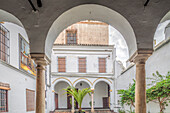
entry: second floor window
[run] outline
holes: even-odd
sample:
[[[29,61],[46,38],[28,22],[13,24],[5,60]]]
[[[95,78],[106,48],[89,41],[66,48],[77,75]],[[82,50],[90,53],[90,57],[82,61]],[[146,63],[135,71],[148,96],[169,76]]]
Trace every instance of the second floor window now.
[[[79,58],[79,73],[86,73],[86,58]]]
[[[66,33],[66,44],[77,44],[77,31],[75,30],[67,30]]]
[[[99,73],[106,73],[106,58],[99,58]]]
[[[65,59],[66,61],[65,57],[58,57],[58,72],[66,72],[66,62]]]
[[[8,63],[9,63],[9,32],[1,23],[0,25],[0,59]]]
[[[20,69],[27,71],[27,72],[36,76],[36,62],[35,64],[34,60],[31,59],[30,50],[29,44],[21,34],[19,34],[19,49],[20,53],[19,51],[20,60],[19,61],[20,65]]]

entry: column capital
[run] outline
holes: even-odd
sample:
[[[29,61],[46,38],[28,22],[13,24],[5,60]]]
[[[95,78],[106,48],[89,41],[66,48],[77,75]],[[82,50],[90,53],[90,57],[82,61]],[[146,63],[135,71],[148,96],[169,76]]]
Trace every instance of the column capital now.
[[[37,65],[41,65],[45,66],[51,63],[50,59],[43,53],[32,53],[30,54],[32,59],[34,60]]]
[[[92,94],[94,93],[94,88],[91,88]]]
[[[145,64],[146,60],[152,55],[153,50],[149,49],[140,49],[136,51],[129,59],[130,62],[134,62],[136,64]]]

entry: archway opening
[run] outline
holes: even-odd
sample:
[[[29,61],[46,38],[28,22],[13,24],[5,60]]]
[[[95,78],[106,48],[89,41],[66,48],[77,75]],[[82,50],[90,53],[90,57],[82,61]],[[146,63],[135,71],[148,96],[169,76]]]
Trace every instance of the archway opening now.
[[[120,32],[119,36],[123,37],[125,41],[123,41],[127,44],[129,56],[131,56],[137,49],[136,40],[134,32],[131,26],[127,20],[122,16],[118,13],[104,6],[91,4],[92,5],[83,5],[75,7],[69,10],[64,13],[58,18],[54,22],[49,30],[46,40],[45,49],[46,53],[48,57],[51,57],[51,50],[53,46],[52,56],[53,54],[52,59],[55,59],[54,64],[58,69],[55,69],[54,72],[59,72],[55,74],[57,75],[66,75],[69,77],[78,77],[82,76],[87,78],[91,76],[96,77],[100,72],[99,76],[103,77],[106,72],[108,78],[115,74],[114,65],[116,56],[114,52],[115,52],[114,47],[104,45],[100,47],[100,44],[97,46],[97,44],[93,47],[87,46],[85,45],[89,43],[85,43],[84,47],[79,47],[83,45],[84,44],[79,45],[73,44],[77,41],[75,37],[76,36],[81,36],[76,32],[80,32],[76,29],[72,28],[69,26],[78,22],[85,22],[85,23],[89,21],[99,21],[108,25],[112,26]],[[110,108],[110,93],[107,93],[107,97],[106,95],[102,95],[100,103],[95,107],[98,108]],[[90,108],[90,101],[91,101],[90,97],[85,97],[86,102],[83,102],[82,107],[83,108]],[[85,36],[84,41],[87,41],[92,42],[93,37],[87,38]],[[57,40],[61,42],[60,44],[53,45],[53,44],[56,39],[57,37]],[[90,48],[94,48],[95,52],[91,53],[88,51],[91,51]],[[104,90],[110,89],[110,85],[107,85],[107,89],[105,86]],[[96,57],[95,60],[90,58],[87,58],[91,55],[94,59],[94,55]],[[90,29],[88,34],[92,34],[92,29],[91,31]],[[59,38],[60,36],[64,37],[64,38],[60,40]],[[85,55],[89,52],[91,54],[89,55]],[[97,68],[99,67],[99,62],[101,66],[101,68]],[[102,42],[107,39],[103,38]],[[71,42],[71,44],[67,44],[67,42]],[[103,106],[103,98],[105,103]],[[83,67],[79,66],[83,64],[84,65]],[[64,33],[63,34],[60,32],[64,31]],[[79,83],[78,81],[79,87],[80,88],[81,88]],[[78,42],[82,40],[78,39]],[[87,62],[87,66],[85,63],[83,62]],[[104,68],[102,68],[102,65],[104,65]],[[86,81],[82,81],[82,85],[84,82]],[[95,47],[99,48],[96,49],[95,51]],[[118,38],[117,39],[113,39],[113,40],[117,40]],[[102,52],[106,52],[107,53],[102,53]],[[68,37],[70,37],[69,41]],[[81,67],[82,69],[78,68]]]
[[[129,55],[130,57],[137,49],[137,47],[135,35],[133,29],[129,23],[123,16],[116,12],[104,6],[91,4],[87,4],[89,5],[81,5],[68,10],[55,20],[48,32],[45,44],[45,52],[50,59],[51,54],[51,50],[54,42],[58,35],[66,28],[74,23],[86,20],[95,20],[104,22],[112,26],[120,32],[126,41],[128,47]]]
[[[109,45],[109,25],[100,21],[89,20],[83,21],[82,21],[72,25],[68,27],[63,31],[60,34],[57,38],[55,43],[53,47],[52,58],[52,66],[57,68],[53,68],[52,73],[54,73],[54,75],[65,76],[70,77],[74,79],[73,84],[74,87],[81,82],[79,81],[87,83],[90,85],[87,87],[93,87],[94,78],[98,80],[99,76],[105,80],[103,81],[107,81],[107,78],[109,83],[112,83],[112,79],[109,79],[115,75],[116,76],[115,68],[116,56],[114,45]],[[111,107],[110,106],[110,102],[109,95],[110,97],[109,92],[107,97],[100,97],[105,100],[104,101],[106,104],[105,103],[103,107],[103,100],[100,103],[96,108],[107,109],[109,110],[109,108],[113,110],[113,103]],[[90,103],[91,99],[89,98],[90,99],[86,99],[86,105],[81,106],[84,108],[90,108]],[[111,38],[115,37],[114,32],[110,38]],[[92,34],[95,34],[96,32],[97,36]],[[97,81],[96,80],[94,84],[96,84]],[[123,67],[122,64],[121,67]],[[119,38],[118,36],[117,39]]]
[[[90,95],[87,94],[84,98],[82,104],[82,108],[85,109],[90,109],[91,108],[90,105],[91,98]],[[77,90],[81,90],[85,88],[89,88],[90,86],[87,82],[83,81],[79,81],[75,86],[75,87]],[[76,109],[78,107],[76,104]]]
[[[154,47],[155,48],[161,45],[167,41],[168,40],[169,40],[170,35],[169,31],[170,33],[170,11],[168,11],[162,18],[160,21],[160,23],[159,23],[155,32],[154,37],[153,43]]]
[[[110,103],[111,105],[110,96],[111,96],[110,93],[111,88],[109,84],[104,81],[100,81],[96,83],[94,87],[94,108],[97,109],[110,109]]]
[[[54,93],[55,97],[54,99],[55,103],[55,110],[64,109],[71,109],[71,105],[70,107],[71,104],[70,99],[71,97],[66,94],[64,93],[66,93],[65,90],[62,89],[66,89],[69,85],[70,84],[64,81],[60,81],[56,83],[54,88],[55,94]]]

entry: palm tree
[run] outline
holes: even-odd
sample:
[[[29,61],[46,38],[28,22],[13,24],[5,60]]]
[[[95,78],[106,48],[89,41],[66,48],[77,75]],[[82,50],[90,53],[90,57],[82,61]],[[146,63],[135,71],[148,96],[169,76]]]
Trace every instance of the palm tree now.
[[[81,90],[79,88],[78,92],[76,88],[74,88],[76,87],[71,86],[67,87],[66,89],[63,89],[67,92],[65,93],[70,95],[68,96],[73,96],[77,102],[79,106],[79,112],[83,111],[82,110],[81,105],[82,107],[82,102],[85,96],[88,94],[90,95],[91,90],[89,86],[89,88],[85,88]]]

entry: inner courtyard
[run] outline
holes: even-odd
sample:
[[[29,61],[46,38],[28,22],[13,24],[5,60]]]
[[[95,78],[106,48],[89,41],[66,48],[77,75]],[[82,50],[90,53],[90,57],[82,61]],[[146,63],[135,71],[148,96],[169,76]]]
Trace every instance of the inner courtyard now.
[[[159,113],[170,113],[169,101],[170,95],[169,86],[170,74],[170,64],[169,60],[170,56],[170,0],[161,1],[157,0],[145,0],[139,1],[134,0],[128,1],[98,0],[61,0],[52,0],[48,1],[42,0],[29,0],[25,1],[19,0],[8,0],[0,2],[0,94],[0,112],[15,113],[80,113]]]

